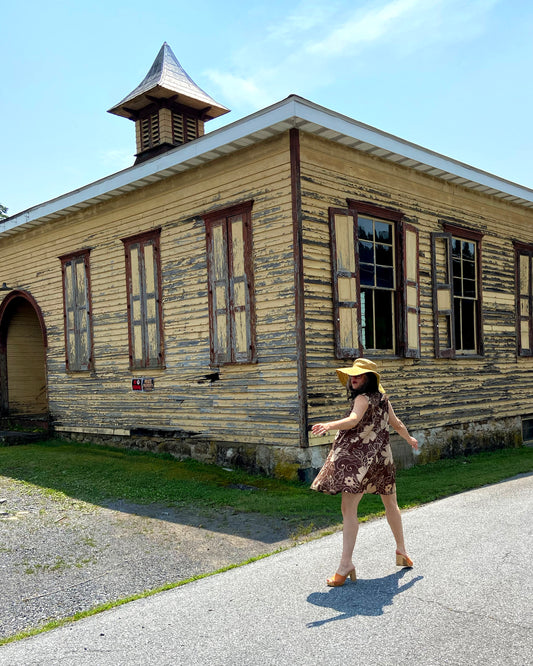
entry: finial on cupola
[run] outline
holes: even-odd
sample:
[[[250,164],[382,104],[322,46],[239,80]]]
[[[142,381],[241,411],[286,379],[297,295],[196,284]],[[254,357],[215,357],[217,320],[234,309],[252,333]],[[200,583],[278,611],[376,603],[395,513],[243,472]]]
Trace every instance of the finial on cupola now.
[[[119,103],[108,111],[110,113],[128,118],[136,122],[137,151],[135,164],[144,161],[203,135],[205,122],[229,112],[227,108],[219,104],[194,83],[179,63],[169,45],[165,41],[145,78],[137,87]]]

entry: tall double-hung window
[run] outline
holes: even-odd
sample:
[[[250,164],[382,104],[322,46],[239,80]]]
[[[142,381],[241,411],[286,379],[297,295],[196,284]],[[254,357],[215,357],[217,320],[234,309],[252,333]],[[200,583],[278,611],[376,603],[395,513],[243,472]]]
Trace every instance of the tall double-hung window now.
[[[336,352],[337,358],[353,358],[366,353],[374,355],[400,355],[414,357],[420,357],[418,247],[418,232],[416,228],[404,222],[402,213],[379,207],[363,202],[348,200],[348,209],[330,209],[330,226],[332,255]]]
[[[528,245],[519,243],[515,243],[516,269],[516,295],[518,355],[523,356],[533,356],[533,245]]]
[[[232,363],[248,363],[256,361],[254,310],[254,295],[252,261],[252,240],[251,217],[252,201],[211,213],[204,216],[206,231],[210,326],[210,349],[211,363],[215,366]]]
[[[66,369],[71,372],[92,370],[93,366],[93,349],[91,303],[89,259],[90,250],[88,249],[60,257],[61,262],[63,285],[64,321],[66,357]]]
[[[164,364],[161,289],[160,246],[160,229],[155,229],[148,232],[122,239],[125,249],[129,336],[129,356],[131,369],[154,368],[162,368]]]
[[[481,278],[480,263],[482,233],[445,223],[443,232],[432,233],[433,304],[434,308],[434,339],[436,356],[453,358],[459,355],[472,355],[481,354],[483,350],[481,312]]]

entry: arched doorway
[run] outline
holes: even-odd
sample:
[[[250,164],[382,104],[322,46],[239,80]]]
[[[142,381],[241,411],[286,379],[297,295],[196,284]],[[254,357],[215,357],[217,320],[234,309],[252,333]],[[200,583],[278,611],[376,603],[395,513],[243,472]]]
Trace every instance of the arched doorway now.
[[[48,419],[48,405],[46,363],[47,336],[42,313],[36,302],[28,292],[16,290],[8,294],[0,305],[0,406],[1,414],[14,419],[21,418],[25,420],[31,418]]]

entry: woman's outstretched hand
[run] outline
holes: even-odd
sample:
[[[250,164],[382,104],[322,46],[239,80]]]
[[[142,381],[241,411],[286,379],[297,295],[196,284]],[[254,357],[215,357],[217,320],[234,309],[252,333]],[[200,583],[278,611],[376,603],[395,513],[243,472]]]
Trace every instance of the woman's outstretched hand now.
[[[312,430],[313,434],[318,435],[325,435],[329,430],[328,426],[330,425],[327,423],[319,423],[312,426]]]
[[[410,436],[408,440],[407,440],[408,442],[415,451],[418,450],[418,442],[415,438]]]

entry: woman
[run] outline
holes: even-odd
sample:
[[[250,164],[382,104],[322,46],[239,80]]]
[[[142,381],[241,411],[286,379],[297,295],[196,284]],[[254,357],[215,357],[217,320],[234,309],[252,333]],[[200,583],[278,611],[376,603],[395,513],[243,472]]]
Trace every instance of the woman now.
[[[397,417],[381,384],[376,364],[368,359],[357,359],[350,368],[341,368],[336,371],[340,382],[347,387],[349,399],[352,403],[350,411],[346,417],[336,421],[314,424],[312,430],[313,434],[322,435],[331,430],[339,430],[324,465],[310,488],[329,494],[342,493],[343,537],[343,549],[340,564],[334,576],[327,579],[327,585],[334,587],[343,585],[348,576],[356,581],[355,569],[352,558],[358,530],[357,507],[364,493],[380,494],[386,513],[386,517],[396,542],[396,562],[398,566],[412,567],[413,563],[406,553],[401,516],[396,499],[395,469],[389,439],[389,424],[417,451],[418,441],[410,436],[405,426]]]

